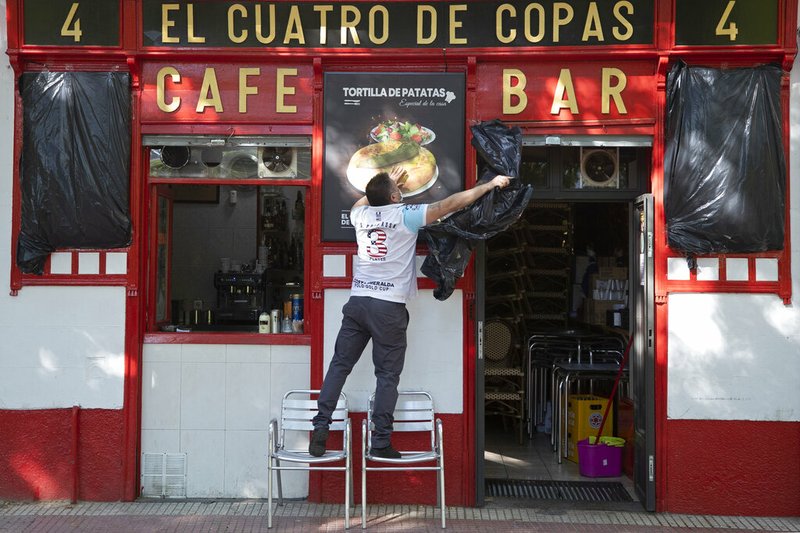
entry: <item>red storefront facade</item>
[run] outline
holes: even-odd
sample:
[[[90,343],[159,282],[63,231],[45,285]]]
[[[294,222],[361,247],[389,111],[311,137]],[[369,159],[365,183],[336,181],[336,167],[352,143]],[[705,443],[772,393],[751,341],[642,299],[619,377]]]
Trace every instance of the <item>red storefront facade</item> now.
[[[122,409],[1,409],[0,418],[10,434],[0,458],[19,476],[0,475],[0,498],[25,499],[133,500],[141,495],[143,354],[149,346],[200,345],[302,347],[310,352],[308,384],[313,389],[322,384],[326,357],[327,297],[351,286],[353,243],[324,240],[323,169],[325,162],[325,75],[331,73],[461,73],[465,81],[464,104],[465,122],[463,187],[476,182],[478,163],[467,126],[497,118],[531,138],[605,136],[648,138],[652,149],[648,180],[639,191],[652,194],[654,211],[653,392],[655,510],[665,512],[777,515],[798,514],[800,422],[788,420],[723,420],[674,418],[669,411],[670,294],[766,294],[790,304],[792,283],[790,207],[787,201],[785,245],[783,251],[718,258],[722,275],[715,279],[671,277],[668,259],[682,256],[668,247],[665,232],[663,164],[667,74],[673,62],[724,68],[779,63],[785,72],[781,89],[784,145],[788,160],[790,130],[788,73],[795,58],[796,1],[774,0],[773,14],[752,22],[768,26],[767,37],[752,37],[731,3],[719,2],[697,14],[699,34],[685,33],[687,2],[662,0],[646,2],[436,3],[343,4],[228,2],[169,3],[157,1],[119,0],[117,31],[102,30],[94,42],[84,2],[58,2],[58,20],[32,16],[35,2],[7,0],[8,52],[17,83],[23,73],[42,71],[124,71],[131,75],[130,212],[133,230],[125,274],[107,273],[105,251],[99,250],[101,269],[95,275],[31,275],[12,265],[11,291],[24,293],[28,286],[125,287],[124,389]],[[270,178],[269,186],[298,187],[306,200],[302,262],[306,325],[302,334],[192,332],[189,341],[184,333],[159,331],[156,315],[158,191],[175,180],[152,173],[150,148],[169,136],[217,138],[234,136],[307,138],[311,167],[308,176]],[[460,395],[456,407],[443,413],[446,441],[448,504],[476,505],[478,478],[476,467],[478,418],[476,317],[474,307],[479,285],[474,264],[456,286],[463,296],[459,316],[449,318],[460,327],[461,388],[437,393]],[[390,479],[370,483],[374,501],[433,503],[433,479],[415,479],[402,490]],[[337,501],[340,479],[311,475],[307,493],[312,500]],[[22,99],[15,89],[14,161],[22,155]],[[254,177],[210,180],[188,177],[181,184],[252,186]],[[724,276],[726,259],[744,260],[749,275],[735,281]],[[13,229],[20,225],[19,165],[14,166]],[[758,260],[775,262],[778,275],[766,280],[756,278]],[[342,272],[327,272],[329,257],[342,258]],[[775,443],[753,458],[752,442]],[[477,32],[486,13],[493,15],[490,31]],[[434,289],[433,282],[420,277],[420,289]],[[16,258],[16,229],[10,256]],[[364,412],[352,417],[356,428]]]

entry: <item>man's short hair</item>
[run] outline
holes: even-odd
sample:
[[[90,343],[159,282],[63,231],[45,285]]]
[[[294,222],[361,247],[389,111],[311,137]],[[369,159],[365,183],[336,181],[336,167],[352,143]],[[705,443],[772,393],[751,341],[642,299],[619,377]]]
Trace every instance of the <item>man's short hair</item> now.
[[[379,172],[367,184],[365,191],[368,201],[371,206],[380,206],[392,204],[391,196],[394,191],[393,182],[388,173],[384,172]]]

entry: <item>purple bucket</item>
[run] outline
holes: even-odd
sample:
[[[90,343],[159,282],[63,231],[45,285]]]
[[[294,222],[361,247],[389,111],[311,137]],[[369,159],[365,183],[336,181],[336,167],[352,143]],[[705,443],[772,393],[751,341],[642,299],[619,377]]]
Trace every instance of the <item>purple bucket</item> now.
[[[621,476],[622,455],[623,447],[600,444],[595,445],[589,444],[589,440],[585,439],[578,442],[579,471],[582,476],[591,477],[617,477]]]

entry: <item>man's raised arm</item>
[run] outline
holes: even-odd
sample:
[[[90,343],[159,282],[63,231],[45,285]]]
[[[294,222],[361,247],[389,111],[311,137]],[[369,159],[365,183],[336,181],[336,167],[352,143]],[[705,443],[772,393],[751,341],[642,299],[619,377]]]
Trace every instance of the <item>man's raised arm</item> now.
[[[509,185],[511,177],[502,175],[497,175],[491,181],[477,185],[470,189],[453,194],[442,200],[429,204],[426,214],[425,226],[430,224],[443,217],[461,209],[471,204],[487,193],[495,187],[503,188]]]

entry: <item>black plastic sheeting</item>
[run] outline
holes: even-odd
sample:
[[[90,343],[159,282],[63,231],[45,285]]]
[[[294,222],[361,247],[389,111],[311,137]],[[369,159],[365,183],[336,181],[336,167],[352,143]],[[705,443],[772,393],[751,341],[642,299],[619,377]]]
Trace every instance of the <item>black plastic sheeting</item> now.
[[[129,178],[131,123],[130,78],[129,73],[111,72],[39,72],[22,74],[20,88],[23,104],[23,140],[21,170],[21,225],[17,249],[17,264],[23,272],[41,274],[48,255],[58,248],[116,248],[128,246],[131,241],[131,225],[129,207]]]
[[[713,253],[752,253],[784,249],[786,177],[780,92],[782,69],[775,65],[736,69],[719,69],[691,67],[679,62],[669,72],[667,88],[667,114],[665,160],[665,211],[669,246],[690,256]]]
[[[436,282],[434,297],[439,300],[445,300],[452,294],[457,279],[463,276],[473,249],[479,241],[487,239],[506,229],[520,218],[531,198],[533,191],[532,186],[521,184],[519,178],[503,189],[495,188],[468,207],[453,214],[444,220],[425,227],[425,234],[429,252],[421,268],[422,273]],[[489,181],[499,174],[518,178],[521,159],[522,135],[518,127],[510,128],[497,120],[470,127],[473,135],[472,145],[487,164],[478,183]]]

